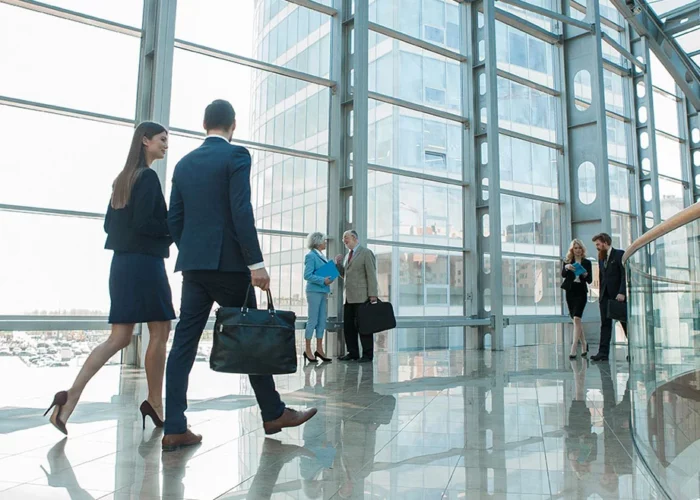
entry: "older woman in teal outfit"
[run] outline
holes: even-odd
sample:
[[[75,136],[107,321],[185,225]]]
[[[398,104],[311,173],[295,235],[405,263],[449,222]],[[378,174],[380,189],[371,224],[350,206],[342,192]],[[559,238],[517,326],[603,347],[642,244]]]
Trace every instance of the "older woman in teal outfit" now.
[[[308,319],[305,334],[306,343],[304,355],[305,360],[309,362],[318,362],[318,357],[325,362],[332,361],[325,356],[323,348],[323,336],[326,328],[328,295],[330,291],[330,284],[334,281],[330,278],[316,275],[316,271],[329,262],[322,252],[326,249],[326,238],[324,234],[319,232],[315,232],[308,235],[307,244],[309,251],[305,258],[304,277],[306,281],[306,293],[308,305]],[[315,331],[316,338],[316,351],[312,352],[310,343]]]

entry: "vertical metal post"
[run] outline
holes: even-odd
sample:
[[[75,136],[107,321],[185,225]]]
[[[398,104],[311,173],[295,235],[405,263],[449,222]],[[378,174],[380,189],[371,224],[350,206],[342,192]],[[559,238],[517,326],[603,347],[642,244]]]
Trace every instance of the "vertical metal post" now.
[[[155,121],[167,127],[169,125],[175,31],[175,24],[177,0],[144,0],[143,17],[136,106],[136,122]],[[149,337],[147,328],[139,324],[129,346],[123,351],[122,362],[129,365],[142,366]],[[155,163],[153,168],[157,173],[161,182],[162,189],[165,190],[167,160]]]
[[[661,221],[660,196],[658,178],[658,165],[655,133],[656,129],[650,59],[651,53],[646,38],[636,37],[632,42],[632,54],[646,64],[646,72],[634,71],[634,100],[637,119],[637,154],[640,167],[639,175],[641,212],[640,216],[642,231],[645,232]],[[645,133],[648,138],[648,146],[644,148],[641,139]],[[647,119],[644,123],[639,115],[646,108]]]
[[[354,20],[354,33],[353,62],[354,74],[353,97],[353,200],[352,207],[354,228],[363,242],[367,239],[367,215],[368,181],[367,165],[368,159],[368,80],[369,58],[369,1],[356,1],[355,5]]]
[[[485,269],[483,265],[478,266],[480,270],[478,276],[479,292],[478,296],[480,317],[490,317],[492,321],[491,327],[482,327],[479,331],[479,347],[484,348],[486,335],[491,335],[491,350],[502,350],[504,346],[503,335],[504,328],[502,291],[502,277],[499,142],[498,90],[495,9],[495,0],[485,0],[471,5],[472,52],[477,55],[473,62],[473,82],[478,91],[474,92],[475,106],[474,142],[477,178],[475,190],[480,193],[477,209],[478,245],[478,256],[482,257],[488,253],[491,263],[490,269]],[[480,26],[478,11],[483,11],[483,26]]]
[[[700,199],[700,116],[697,110],[686,100],[686,108],[688,127],[687,143],[689,151],[690,169],[691,175],[690,182],[692,197],[691,203],[697,203]]]
[[[339,13],[331,18],[331,46],[330,79],[335,82],[335,87],[331,91],[330,105],[329,142],[330,156],[334,159],[329,163],[328,193],[328,230],[332,238],[329,244],[329,255],[332,259],[335,255],[343,253],[342,235],[343,231],[343,217],[341,187],[347,168],[347,156],[344,150],[344,140],[346,133],[343,121],[343,104],[347,90],[348,76],[344,70],[343,63],[344,56],[347,52],[345,39],[343,31],[343,0],[334,0],[333,5]],[[342,316],[343,292],[342,284],[338,283],[332,288],[333,292],[330,297],[329,305],[330,321],[338,321]],[[335,331],[335,342],[331,343],[329,336],[326,336],[330,348],[327,352],[332,355],[342,352],[342,331]]]

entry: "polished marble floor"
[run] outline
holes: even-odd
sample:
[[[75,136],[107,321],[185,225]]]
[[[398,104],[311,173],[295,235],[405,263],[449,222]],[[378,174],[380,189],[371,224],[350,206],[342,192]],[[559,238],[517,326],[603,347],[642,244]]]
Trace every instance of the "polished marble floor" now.
[[[319,414],[304,426],[266,439],[247,378],[210,372],[207,362],[197,362],[190,380],[189,424],[205,437],[201,446],[185,451],[161,453],[161,432],[148,423],[143,431],[137,407],[145,395],[145,375],[137,369],[107,365],[90,384],[68,425],[69,437],[65,439],[41,416],[55,391],[68,387],[76,368],[28,368],[16,358],[0,358],[0,499],[132,499],[180,498],[193,499],[304,499],[308,498],[361,499],[549,499],[634,499],[663,498],[636,454],[629,429],[630,393],[628,366],[622,353],[609,363],[570,362],[564,353],[548,345],[496,353],[477,351],[433,351],[417,353],[378,353],[374,365],[335,362],[302,368],[294,375],[276,377],[278,388],[290,407],[319,407]]]

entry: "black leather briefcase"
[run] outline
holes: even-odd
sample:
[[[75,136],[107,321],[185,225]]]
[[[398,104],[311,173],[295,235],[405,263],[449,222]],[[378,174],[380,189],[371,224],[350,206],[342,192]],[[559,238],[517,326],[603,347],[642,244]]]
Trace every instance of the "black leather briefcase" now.
[[[213,345],[210,357],[210,368],[218,372],[257,375],[269,375],[295,373],[297,369],[297,361],[295,337],[295,328],[296,316],[294,312],[275,310],[270,292],[267,291],[268,309],[261,310],[248,308],[247,304],[242,307],[222,307],[217,310],[213,339]]]
[[[366,302],[360,306],[357,316],[357,322],[358,332],[363,335],[368,335],[392,329],[396,327],[396,321],[393,309],[391,303],[378,300],[376,303]]]
[[[609,299],[607,303],[607,318],[613,320],[627,323],[627,302],[619,302],[614,299]]]

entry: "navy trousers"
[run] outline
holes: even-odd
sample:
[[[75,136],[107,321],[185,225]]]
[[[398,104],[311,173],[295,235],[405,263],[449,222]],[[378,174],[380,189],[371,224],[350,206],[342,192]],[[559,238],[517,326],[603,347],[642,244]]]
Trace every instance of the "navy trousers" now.
[[[185,414],[187,407],[187,392],[189,375],[196,357],[199,341],[210,315],[214,302],[225,307],[243,307],[251,277],[245,273],[230,273],[215,271],[189,271],[183,273],[183,283],[180,319],[175,331],[172,347],[168,358],[166,372],[166,389],[164,434],[179,434],[187,432],[187,421]],[[249,379],[261,411],[261,415],[264,422],[275,420],[280,417],[285,410],[285,406],[275,388],[274,378],[270,375],[250,375]],[[251,288],[248,304],[250,308],[257,308],[255,296]]]

